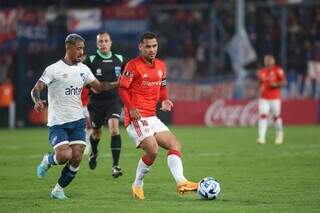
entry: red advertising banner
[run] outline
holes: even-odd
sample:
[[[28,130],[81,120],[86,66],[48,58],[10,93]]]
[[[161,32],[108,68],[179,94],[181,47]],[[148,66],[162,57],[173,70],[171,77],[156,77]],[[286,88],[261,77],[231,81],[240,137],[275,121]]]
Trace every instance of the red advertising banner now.
[[[249,101],[243,100],[239,101],[233,100],[217,100],[212,102],[190,101],[174,101],[174,110],[172,114],[172,123],[176,125],[195,125],[218,126],[253,126],[257,124],[259,116],[258,115],[258,100],[253,100]],[[282,117],[285,124],[317,124],[318,112],[318,104],[317,100],[284,100],[282,106]]]

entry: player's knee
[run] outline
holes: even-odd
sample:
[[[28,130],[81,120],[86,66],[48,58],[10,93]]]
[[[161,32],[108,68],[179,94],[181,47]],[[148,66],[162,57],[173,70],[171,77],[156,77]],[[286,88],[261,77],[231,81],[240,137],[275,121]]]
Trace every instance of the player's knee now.
[[[117,127],[111,127],[110,126],[109,131],[111,135],[112,136],[119,135],[119,128]]]
[[[267,118],[267,114],[261,114],[259,115],[260,119],[266,119]]]
[[[72,156],[72,152],[71,148],[67,148],[69,149],[66,149],[56,152],[56,158],[59,164],[62,164],[70,160],[71,160]]]
[[[176,150],[180,152],[181,152],[181,144],[179,140],[178,140],[174,137],[170,142],[168,148],[168,150]]]
[[[150,160],[154,161],[156,159],[158,152],[158,148],[159,147],[155,148],[147,152],[146,154]]]

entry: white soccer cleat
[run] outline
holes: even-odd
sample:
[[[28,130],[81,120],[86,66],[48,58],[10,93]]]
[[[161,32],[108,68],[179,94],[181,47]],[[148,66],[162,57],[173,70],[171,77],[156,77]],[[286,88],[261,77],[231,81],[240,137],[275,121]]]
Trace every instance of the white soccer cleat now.
[[[66,196],[65,195],[63,190],[58,190],[60,191],[52,191],[51,193],[51,197],[52,199],[63,200],[69,198]]]
[[[282,144],[283,142],[284,135],[283,132],[278,132],[276,133],[275,144]]]
[[[257,142],[259,144],[265,144],[266,143],[265,139],[259,139],[258,137]]]

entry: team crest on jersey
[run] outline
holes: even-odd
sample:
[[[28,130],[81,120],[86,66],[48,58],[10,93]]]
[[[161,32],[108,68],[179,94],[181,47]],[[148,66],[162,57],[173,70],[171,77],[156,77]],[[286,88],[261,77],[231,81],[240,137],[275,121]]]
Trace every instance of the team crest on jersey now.
[[[83,81],[85,81],[85,77],[84,73],[80,73],[80,75]]]
[[[162,70],[158,70],[158,74],[159,78],[162,78],[163,74],[163,71]]]
[[[102,72],[100,68],[99,67],[96,71],[96,75],[98,76],[102,76]]]
[[[118,78],[121,74],[121,67],[119,66],[115,66],[114,70],[115,72],[116,77]]]

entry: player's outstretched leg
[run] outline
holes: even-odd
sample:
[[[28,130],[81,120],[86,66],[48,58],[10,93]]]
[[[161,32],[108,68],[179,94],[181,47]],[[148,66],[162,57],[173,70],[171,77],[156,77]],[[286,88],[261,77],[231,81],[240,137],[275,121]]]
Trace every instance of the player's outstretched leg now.
[[[54,151],[53,153],[47,153],[44,155],[42,160],[40,164],[38,165],[37,170],[37,175],[40,179],[44,178],[47,172],[52,165],[56,165],[57,164],[56,159]]]
[[[120,135],[115,135],[111,136],[111,144],[110,142],[112,156],[113,162],[112,171],[112,175],[114,178],[118,178],[118,177],[123,175],[121,168],[119,165],[119,161],[121,149],[121,139]]]
[[[181,159],[181,154],[179,151],[175,150],[168,150],[167,156],[167,160],[168,166],[177,184],[177,191],[180,193],[184,193],[190,191],[196,191],[198,186],[198,184],[187,180],[184,176],[183,171],[183,165]]]
[[[136,175],[134,183],[132,185],[132,194],[134,198],[140,199],[144,199],[143,182],[144,177],[149,171],[153,162],[153,161],[148,158],[147,155],[145,155],[139,160],[136,172]]]

